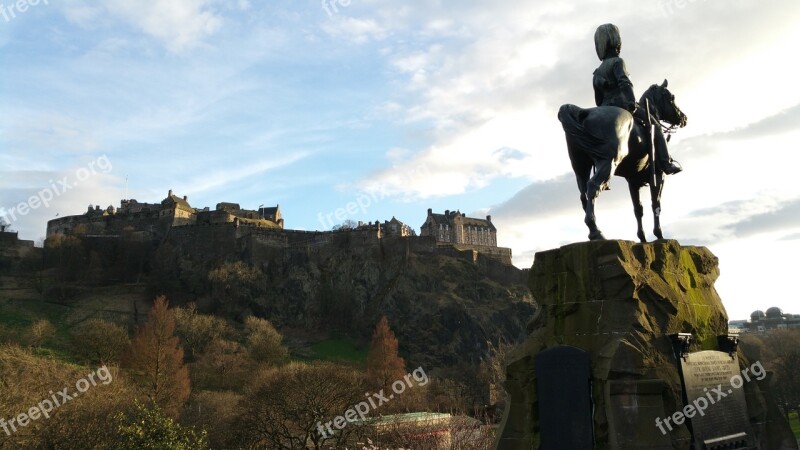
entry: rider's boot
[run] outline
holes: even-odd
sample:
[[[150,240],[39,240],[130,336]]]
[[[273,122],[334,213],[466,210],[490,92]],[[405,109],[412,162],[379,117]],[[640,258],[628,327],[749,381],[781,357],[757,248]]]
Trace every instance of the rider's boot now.
[[[680,164],[676,161],[675,160],[670,158],[670,159],[669,163],[665,164],[662,170],[665,174],[670,175],[676,174],[681,172],[682,168]]]

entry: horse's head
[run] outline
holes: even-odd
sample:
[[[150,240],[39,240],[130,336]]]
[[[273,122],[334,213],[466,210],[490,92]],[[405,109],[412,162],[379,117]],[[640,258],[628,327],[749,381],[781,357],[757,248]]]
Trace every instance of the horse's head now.
[[[687,117],[675,103],[675,97],[667,88],[669,82],[665,79],[661,85],[653,84],[643,96],[650,100],[651,105],[655,110],[655,114],[658,119],[666,122],[675,127],[684,127],[687,123]]]

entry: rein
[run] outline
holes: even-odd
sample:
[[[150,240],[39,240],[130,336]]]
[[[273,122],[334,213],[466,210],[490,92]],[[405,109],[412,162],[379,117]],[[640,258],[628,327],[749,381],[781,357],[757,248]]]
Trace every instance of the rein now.
[[[664,120],[660,118],[660,114],[658,114],[657,118],[657,124],[661,127],[662,131],[666,137],[666,141],[669,142],[673,134],[680,128],[679,125],[666,123],[666,126]],[[656,102],[655,96],[657,95],[661,98],[661,93],[656,89],[652,99],[652,103],[656,103],[660,104],[662,102]]]

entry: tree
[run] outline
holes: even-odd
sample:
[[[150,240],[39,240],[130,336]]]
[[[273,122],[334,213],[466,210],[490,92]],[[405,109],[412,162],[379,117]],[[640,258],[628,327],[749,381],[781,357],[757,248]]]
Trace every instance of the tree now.
[[[232,263],[227,262],[215,269],[211,270],[208,274],[208,278],[212,285],[212,296],[222,305],[238,301],[247,302],[257,297],[264,289],[264,277],[262,271],[256,267],[251,267],[243,262],[237,261]]]
[[[175,325],[174,315],[168,308],[168,302],[164,296],[158,296],[149,314],[147,321],[137,332],[128,351],[123,358],[123,366],[129,369],[132,377],[140,386],[146,398],[152,403],[159,406],[169,417],[177,417],[180,408],[189,396],[191,391],[188,369],[183,362],[184,353],[179,344],[179,339],[174,335]]]
[[[125,327],[99,319],[90,319],[75,327],[71,333],[74,354],[84,362],[98,365],[113,362],[118,362],[122,354],[130,343],[128,332]]]
[[[774,370],[775,388],[777,399],[783,407],[784,412],[787,416],[791,410],[798,410],[800,406],[800,361],[800,330],[774,330],[765,338],[766,344],[765,348],[769,353],[769,358],[766,362],[767,369]]]
[[[363,401],[365,406],[363,376],[353,369],[331,363],[317,363],[311,364],[292,363],[282,367],[268,369],[261,374],[245,397],[243,414],[239,420],[245,440],[245,448],[300,449],[342,448],[353,443],[366,429],[358,423],[349,423],[339,430],[331,423],[331,433],[326,426],[338,417],[344,415],[348,409]]]
[[[254,367],[254,363],[248,356],[247,352],[238,342],[221,339],[215,339],[208,344],[203,352],[198,357],[196,362],[192,364],[191,373],[192,379],[195,389],[240,391],[246,386]]]
[[[238,419],[242,415],[241,407],[244,397],[240,394],[230,392],[205,391],[192,395],[182,415],[181,423],[208,431],[209,447],[216,449],[228,449],[243,448],[242,434],[238,428]]]
[[[398,355],[398,341],[388,324],[387,318],[383,316],[378,323],[374,332],[367,359],[367,374],[368,382],[379,389],[389,390],[393,382],[397,380],[402,380],[406,374],[404,359]]]
[[[210,315],[198,314],[195,303],[190,303],[187,307],[173,309],[176,322],[176,333],[180,338],[184,348],[187,350],[187,356],[189,360],[195,360],[198,355],[204,351],[206,347],[212,340],[225,338],[233,333],[228,323],[223,319]]]
[[[131,415],[119,414],[116,418],[119,438],[113,447],[122,450],[201,450],[209,448],[205,431],[198,432],[192,427],[184,427],[175,422],[155,405],[147,407],[137,403],[135,410]]]
[[[340,224],[336,225],[332,227],[332,231],[336,231],[353,230],[357,228],[358,228],[358,223],[353,220],[349,219],[346,220]]]
[[[247,348],[250,355],[255,361],[268,363],[274,365],[278,365],[287,361],[289,356],[288,351],[282,344],[283,337],[268,320],[250,316],[245,321],[245,327],[248,333],[247,342]]]

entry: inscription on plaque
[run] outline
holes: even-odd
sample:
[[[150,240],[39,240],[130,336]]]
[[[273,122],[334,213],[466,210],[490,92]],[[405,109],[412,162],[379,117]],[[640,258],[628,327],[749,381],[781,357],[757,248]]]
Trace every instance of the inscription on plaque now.
[[[594,444],[592,419],[591,378],[589,354],[581,349],[569,346],[558,346],[539,353],[535,356],[535,366],[537,383],[540,432],[540,450],[555,450],[594,449]]]
[[[728,449],[749,448],[753,445],[743,386],[746,381],[743,377],[736,354],[714,351],[703,351],[689,354],[680,360],[687,403],[687,407],[692,406],[695,412],[685,416],[689,419],[696,447],[704,449]]]

